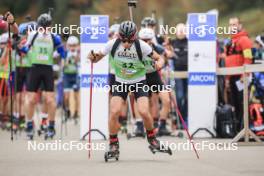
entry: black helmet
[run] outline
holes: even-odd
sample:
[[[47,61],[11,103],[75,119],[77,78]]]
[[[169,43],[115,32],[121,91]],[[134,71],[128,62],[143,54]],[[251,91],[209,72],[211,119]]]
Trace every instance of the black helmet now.
[[[144,27],[151,26],[155,26],[156,24],[156,20],[154,18],[150,17],[145,17],[141,22],[141,26]]]
[[[52,19],[50,15],[46,13],[45,13],[43,14],[42,14],[38,17],[37,22],[39,27],[47,27],[51,25],[52,21]]]
[[[136,37],[137,28],[135,23],[131,21],[125,21],[121,23],[119,29],[119,35],[122,39],[126,39],[125,38],[127,39],[132,40]]]

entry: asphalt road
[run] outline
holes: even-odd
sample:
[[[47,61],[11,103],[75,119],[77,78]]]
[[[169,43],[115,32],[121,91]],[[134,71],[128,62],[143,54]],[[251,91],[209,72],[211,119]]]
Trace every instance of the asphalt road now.
[[[149,151],[146,140],[138,138],[129,141],[122,135],[120,139],[121,153],[119,162],[113,161],[106,163],[103,158],[104,151],[92,151],[91,155],[91,159],[88,159],[88,154],[87,150],[58,151],[29,151],[27,141],[24,134],[18,135],[12,143],[10,140],[10,134],[6,131],[0,131],[0,176],[82,176],[86,175],[97,176],[125,176],[144,175],[159,176],[180,175],[189,176],[200,175],[205,176],[209,175],[220,176],[241,176],[245,175],[252,176],[263,176],[264,172],[264,147],[256,146],[238,147],[237,151],[211,151],[208,149],[199,152],[201,159],[197,160],[193,151],[173,151],[173,157],[166,154],[158,153],[154,155]],[[73,141],[79,142],[79,127],[70,122],[68,125],[67,136],[64,134],[61,143],[69,143]],[[174,138],[161,138],[161,140],[171,142],[177,144],[185,141],[184,139]],[[35,137],[36,144],[43,145],[48,142],[55,142],[53,141],[44,141],[42,137]],[[209,142],[214,143],[225,142],[226,140],[212,140],[205,139]],[[106,141],[96,141],[97,144],[106,144]],[[60,139],[59,128],[55,139]],[[200,139],[194,142],[202,142]]]

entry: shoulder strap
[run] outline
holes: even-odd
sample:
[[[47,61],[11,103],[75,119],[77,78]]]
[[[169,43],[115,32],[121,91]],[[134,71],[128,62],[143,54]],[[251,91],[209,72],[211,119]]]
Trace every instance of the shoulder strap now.
[[[135,40],[135,45],[136,51],[138,55],[140,61],[144,60],[143,59],[143,56],[142,51],[140,45],[140,43],[138,39]]]
[[[51,34],[53,45],[54,50],[56,48],[55,43],[55,34],[54,36],[51,32]]]
[[[34,42],[38,35],[38,32],[36,32],[36,35],[35,33],[30,44],[30,47],[33,46]],[[55,37],[52,33],[51,35],[53,44],[54,50],[55,48]]]
[[[32,39],[29,47],[31,48],[33,46],[34,42],[38,35],[38,32],[36,32],[33,37]]]
[[[120,39],[117,39],[113,45],[111,52],[111,56],[114,58],[114,56],[118,46],[120,45],[121,41]]]
[[[140,61],[144,60],[143,59],[143,56],[142,51],[140,45],[140,43],[138,39],[135,40],[135,45],[136,51],[138,55]],[[121,41],[120,39],[117,39],[114,44],[111,51],[111,56],[114,57],[116,51],[118,46],[120,45]]]

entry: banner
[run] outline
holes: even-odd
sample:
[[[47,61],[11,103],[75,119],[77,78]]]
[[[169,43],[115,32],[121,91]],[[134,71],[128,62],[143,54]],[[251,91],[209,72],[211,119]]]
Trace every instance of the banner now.
[[[104,15],[80,15],[80,25],[82,30],[81,39],[81,56],[80,79],[80,88],[81,108],[80,139],[88,132],[89,122],[89,111],[90,103],[89,105],[90,91],[90,78],[91,76],[90,63],[87,58],[88,54],[91,50],[98,51],[103,48],[108,39],[109,17]],[[109,66],[108,57],[104,57],[99,63],[94,64],[93,89],[92,116],[91,128],[96,129],[100,131],[108,138],[108,122],[109,102],[108,91],[104,90],[104,86],[108,84],[108,74]],[[92,139],[102,139],[102,136],[96,132],[92,132],[91,135]]]
[[[192,134],[198,130],[199,132],[194,137],[211,137],[208,132],[200,129],[206,129],[215,134],[213,127],[216,107],[217,102],[216,71],[216,39],[217,15],[213,14],[199,13],[192,13],[188,15],[188,29],[189,34],[188,39],[188,70],[189,74],[188,87],[188,125],[190,133]]]

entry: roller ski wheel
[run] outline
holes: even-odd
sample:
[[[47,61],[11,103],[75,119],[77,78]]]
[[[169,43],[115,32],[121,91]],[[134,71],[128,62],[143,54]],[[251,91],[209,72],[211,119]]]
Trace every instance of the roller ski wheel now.
[[[131,133],[127,133],[127,140],[130,140],[132,137]]]
[[[105,152],[104,158],[106,163],[107,162],[108,162],[109,159],[113,159],[114,158],[117,162],[119,159],[119,151],[118,150],[116,151],[109,151]]]
[[[119,154],[120,154],[119,150],[119,146],[115,144],[114,145],[110,145],[110,150],[104,153],[106,154],[104,156],[105,162],[108,162],[110,158],[111,159],[115,159],[117,162],[119,159]]]
[[[183,132],[179,132],[177,136],[180,138],[183,138],[184,136]]]
[[[33,130],[29,130],[25,131],[27,132],[27,137],[29,140],[33,140],[34,138],[34,130],[32,129]]]
[[[172,155],[172,152],[170,148],[169,147],[167,148],[161,148],[160,142],[156,139],[152,139],[152,141],[150,143],[149,147],[150,151],[154,154],[158,152],[161,153],[166,153],[170,155]]]
[[[43,134],[46,134],[47,130],[47,127],[46,127],[42,125],[41,125],[39,130],[37,132],[39,137],[40,136]]]
[[[53,139],[53,138],[55,135],[55,129],[48,129],[45,134],[44,138],[45,140],[52,139]]]

